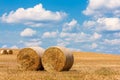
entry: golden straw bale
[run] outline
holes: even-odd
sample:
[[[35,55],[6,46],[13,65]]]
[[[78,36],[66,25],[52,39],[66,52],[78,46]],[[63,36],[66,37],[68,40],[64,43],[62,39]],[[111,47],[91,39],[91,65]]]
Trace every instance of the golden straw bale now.
[[[7,51],[8,50],[1,50],[0,53],[1,55],[8,54]]]
[[[17,56],[17,62],[22,66],[20,67],[24,70],[43,70],[43,67],[41,61],[41,56],[43,55],[44,51],[44,49],[40,47],[30,47],[28,48],[24,48],[20,50]]]
[[[72,54],[70,50],[64,47],[60,47],[56,46],[55,47],[51,47],[46,50],[45,51],[42,57],[42,64],[45,70],[49,71],[50,72],[63,71],[67,71],[72,67],[74,60],[73,54]]]
[[[13,51],[9,49],[7,51],[8,54],[13,54]]]

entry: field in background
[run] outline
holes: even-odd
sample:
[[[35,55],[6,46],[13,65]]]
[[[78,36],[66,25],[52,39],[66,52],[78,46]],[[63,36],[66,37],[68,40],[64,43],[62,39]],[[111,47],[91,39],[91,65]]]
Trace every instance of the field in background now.
[[[20,67],[19,69],[19,64],[17,64],[16,57],[17,54],[19,50],[14,49],[14,54],[12,55],[0,55],[0,80],[120,80],[120,55],[104,54],[95,53],[85,52],[74,52],[74,64],[70,71],[66,71],[54,73],[50,73],[46,71],[21,71]]]

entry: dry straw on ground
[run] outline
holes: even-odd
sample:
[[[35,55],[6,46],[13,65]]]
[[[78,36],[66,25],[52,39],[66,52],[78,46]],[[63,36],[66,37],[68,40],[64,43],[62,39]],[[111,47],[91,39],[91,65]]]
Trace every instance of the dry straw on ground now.
[[[2,56],[4,54],[8,54],[7,51],[8,50],[1,50],[0,53]]]
[[[56,46],[57,47],[51,47],[46,50],[45,51],[42,57],[42,63],[45,69],[46,70],[50,72],[62,71],[66,71],[70,69],[72,67],[74,60],[73,56],[70,50],[64,47],[60,47]]]
[[[19,64],[20,64],[22,69],[25,70],[43,70],[43,67],[41,61],[41,56],[43,55],[44,51],[44,49],[40,47],[32,47],[28,48],[24,48],[20,50],[18,55],[17,56],[17,60]]]
[[[13,51],[9,49],[7,51],[8,54],[13,54]]]

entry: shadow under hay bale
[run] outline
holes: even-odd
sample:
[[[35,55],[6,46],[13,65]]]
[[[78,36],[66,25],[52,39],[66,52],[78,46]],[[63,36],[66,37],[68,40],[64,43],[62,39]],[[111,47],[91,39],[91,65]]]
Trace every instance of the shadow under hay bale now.
[[[41,56],[43,55],[44,51],[44,49],[40,47],[32,47],[28,48],[24,48],[20,50],[17,56],[17,62],[22,66],[20,67],[24,70],[43,70],[43,67],[41,61]]]
[[[1,50],[0,53],[1,55],[8,54],[7,51],[8,50]]]
[[[51,47],[46,50],[45,51],[42,57],[42,64],[45,70],[47,70],[49,72],[54,72],[59,71],[57,72],[62,71],[67,71],[72,67],[74,60],[73,55],[70,50],[64,47],[60,47],[56,46],[58,47]]]
[[[11,50],[7,50],[8,55],[9,54],[13,54],[13,51]]]

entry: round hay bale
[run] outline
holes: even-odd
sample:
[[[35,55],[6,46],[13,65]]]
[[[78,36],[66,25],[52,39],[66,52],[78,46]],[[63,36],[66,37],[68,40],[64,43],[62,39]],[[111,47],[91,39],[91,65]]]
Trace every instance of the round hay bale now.
[[[24,48],[20,50],[17,56],[17,62],[22,66],[20,67],[24,70],[43,70],[43,68],[41,60],[41,56],[43,55],[44,51],[44,49],[40,47],[31,47],[27,48]]]
[[[10,50],[7,50],[8,55],[9,54],[13,54],[13,51],[9,49]]]
[[[1,50],[0,53],[1,55],[8,54],[7,51],[8,50]]]
[[[73,54],[72,54],[70,50],[64,47],[60,47],[56,46],[58,47],[51,47],[45,50],[45,51],[42,57],[42,64],[45,70],[49,71],[50,72],[54,72],[59,71],[57,72],[62,71],[67,71],[72,67],[74,60]]]

